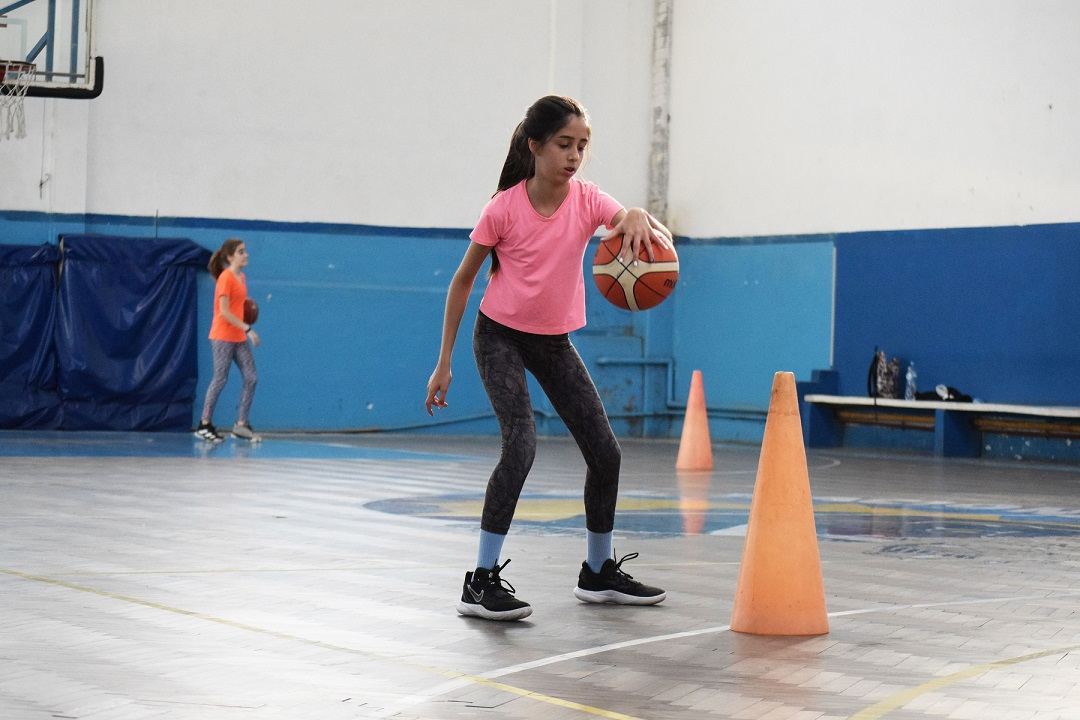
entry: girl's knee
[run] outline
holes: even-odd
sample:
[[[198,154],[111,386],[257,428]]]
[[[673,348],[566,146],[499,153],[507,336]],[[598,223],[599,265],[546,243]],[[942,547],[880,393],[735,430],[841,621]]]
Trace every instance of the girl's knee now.
[[[527,419],[514,423],[504,435],[502,447],[502,460],[520,467],[527,471],[531,466],[535,457],[537,442],[535,424],[531,417]]]
[[[621,451],[621,447],[618,442],[613,440],[610,447],[609,452],[608,461],[612,467],[618,470],[621,465],[621,459],[622,455]]]
[[[621,447],[615,438],[612,436],[608,440],[600,444],[595,449],[594,461],[598,467],[617,476],[621,466]]]

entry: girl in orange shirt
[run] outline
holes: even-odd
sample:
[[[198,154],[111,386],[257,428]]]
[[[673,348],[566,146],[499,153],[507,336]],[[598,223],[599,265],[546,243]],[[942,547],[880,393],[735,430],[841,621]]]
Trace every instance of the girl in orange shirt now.
[[[215,443],[223,441],[224,437],[212,423],[211,419],[219,396],[226,383],[232,362],[236,363],[242,374],[243,384],[236,420],[231,432],[235,437],[257,442],[262,439],[251,428],[248,417],[257,381],[256,369],[252,350],[247,341],[250,337],[252,346],[259,346],[259,337],[250,324],[243,322],[244,303],[247,298],[246,277],[243,270],[248,264],[249,257],[244,242],[230,237],[212,255],[208,267],[216,282],[213,307],[213,319],[209,335],[213,359],[213,376],[207,391],[200,423],[195,433],[199,437]]]

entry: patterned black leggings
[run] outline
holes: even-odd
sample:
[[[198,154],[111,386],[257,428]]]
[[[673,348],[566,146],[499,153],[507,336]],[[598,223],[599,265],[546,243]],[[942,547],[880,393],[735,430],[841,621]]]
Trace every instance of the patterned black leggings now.
[[[612,431],[601,400],[584,364],[567,335],[537,335],[508,328],[478,313],[474,334],[473,345],[478,370],[500,425],[502,440],[501,457],[488,482],[481,524],[483,530],[498,534],[508,532],[524,482],[533,462],[536,448],[536,427],[525,375],[526,370],[533,374],[577,442],[587,465],[584,494],[587,529],[597,533],[612,532],[622,451]]]
[[[257,375],[253,353],[247,341],[237,342],[210,340],[213,362],[213,375],[208,387],[201,418],[211,420],[220,394],[225,386],[232,362],[237,364],[242,374],[243,384],[238,406],[236,421],[241,424],[247,425],[249,421],[249,413],[257,381]]]

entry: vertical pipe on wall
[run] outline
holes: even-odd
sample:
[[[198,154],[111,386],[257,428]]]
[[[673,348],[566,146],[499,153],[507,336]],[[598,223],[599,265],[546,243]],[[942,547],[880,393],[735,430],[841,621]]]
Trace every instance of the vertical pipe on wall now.
[[[831,289],[830,322],[829,357],[829,369],[835,368],[835,348],[836,326],[836,298],[837,276],[837,250],[834,238],[832,250],[832,276]]]
[[[79,22],[80,18],[80,0],[73,0],[72,5],[71,32],[71,38],[69,64],[69,73],[68,82],[75,82],[78,71]]]
[[[47,80],[52,81],[54,58],[55,34],[56,14],[56,0],[49,0],[48,5],[47,28],[46,32],[47,42],[45,49],[46,53],[46,66]]]
[[[671,58],[671,28],[672,0],[654,0],[654,17],[651,71],[651,96],[652,114],[647,203],[649,211],[663,223],[668,224],[669,139]]]

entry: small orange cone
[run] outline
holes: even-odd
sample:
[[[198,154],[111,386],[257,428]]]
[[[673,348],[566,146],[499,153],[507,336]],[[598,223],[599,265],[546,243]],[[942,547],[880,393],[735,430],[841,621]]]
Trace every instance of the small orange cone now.
[[[675,468],[679,470],[711,470],[713,466],[713,459],[704,391],[701,370],[694,370],[693,372],[679,448]]]
[[[732,614],[731,627],[733,631],[763,635],[820,635],[829,631],[816,529],[794,377],[791,372],[777,372],[774,378]]]

